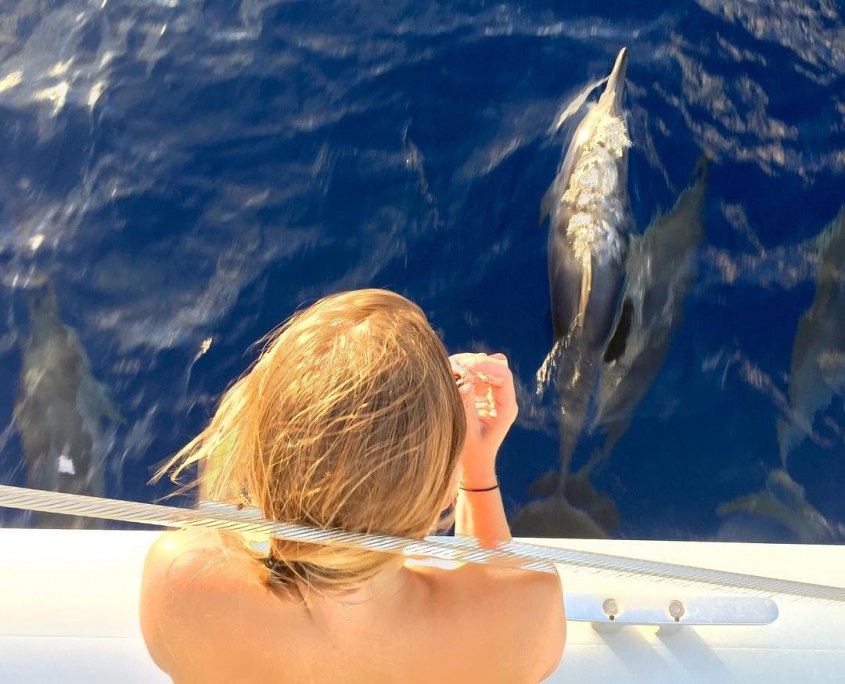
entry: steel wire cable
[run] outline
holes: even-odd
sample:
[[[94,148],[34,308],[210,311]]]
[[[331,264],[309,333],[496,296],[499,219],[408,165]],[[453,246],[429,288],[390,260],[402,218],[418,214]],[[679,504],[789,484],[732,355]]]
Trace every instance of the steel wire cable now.
[[[0,506],[19,509],[170,527],[201,527],[253,534],[300,542],[366,549],[379,552],[425,557],[449,561],[499,566],[544,572],[555,572],[554,564],[632,576],[643,576],[655,579],[707,585],[737,590],[838,602],[845,602],[845,587],[841,587],[790,580],[565,548],[515,542],[499,542],[488,548],[472,537],[450,537],[430,536],[421,540],[320,528],[263,519],[255,508],[240,509],[230,504],[204,501],[195,509],[127,501],[0,485]]]

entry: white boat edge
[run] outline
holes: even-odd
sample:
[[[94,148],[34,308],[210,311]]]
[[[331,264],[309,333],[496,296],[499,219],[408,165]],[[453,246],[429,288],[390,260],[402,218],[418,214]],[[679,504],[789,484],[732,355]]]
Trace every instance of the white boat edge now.
[[[840,682],[845,671],[845,603],[778,596],[766,597],[695,585],[616,576],[560,566],[569,617],[567,645],[561,665],[547,682],[761,682]],[[22,684],[119,682],[123,684],[169,682],[148,657],[137,622],[141,572],[146,551],[160,532],[69,530],[0,529],[0,680]],[[824,546],[693,542],[623,541],[545,539],[529,542],[835,586],[845,586],[845,546]]]

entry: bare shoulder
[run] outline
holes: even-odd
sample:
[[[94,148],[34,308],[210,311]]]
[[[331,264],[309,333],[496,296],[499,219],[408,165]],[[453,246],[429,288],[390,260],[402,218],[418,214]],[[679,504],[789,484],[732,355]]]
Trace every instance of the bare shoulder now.
[[[434,585],[434,609],[449,615],[452,623],[467,630],[466,637],[474,633],[476,638],[464,642],[466,647],[475,651],[468,654],[481,667],[490,667],[507,682],[537,682],[551,674],[560,662],[566,635],[565,615],[561,582],[557,573],[544,573],[467,565],[455,570],[426,573]]]
[[[141,628],[149,651],[155,662],[164,670],[171,674],[184,649],[194,647],[191,643],[198,632],[198,616],[204,617],[225,614],[230,608],[227,604],[231,596],[241,594],[240,589],[249,583],[253,561],[226,536],[208,530],[182,530],[164,533],[151,547],[146,558],[142,579],[140,609]],[[206,620],[205,631],[210,626]]]
[[[163,533],[154,543],[147,554],[144,570],[143,589],[157,590],[165,586],[171,590],[184,588],[189,585],[195,587],[226,580],[232,565],[243,562],[244,553],[239,551],[231,539],[212,530],[200,530],[186,529]]]

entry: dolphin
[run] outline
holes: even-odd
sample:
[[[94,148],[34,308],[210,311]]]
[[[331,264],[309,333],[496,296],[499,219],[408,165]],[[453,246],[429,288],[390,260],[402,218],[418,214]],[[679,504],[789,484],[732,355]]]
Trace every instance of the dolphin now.
[[[592,392],[597,369],[615,321],[624,275],[629,233],[633,225],[627,190],[628,149],[631,145],[622,103],[628,52],[624,47],[619,53],[602,95],[577,127],[555,178],[542,203],[541,218],[550,217],[548,240],[548,270],[555,345],[539,375],[551,376],[550,366],[556,367],[556,382],[561,404],[560,449],[561,474],[565,475],[581,432]]]
[[[717,515],[721,517],[740,512],[763,518],[773,519],[792,533],[797,541],[805,543],[829,543],[839,541],[843,538],[843,530],[841,525],[831,523],[806,500],[804,489],[790,477],[784,469],[775,469],[767,476],[765,488],[761,491],[744,496],[719,506],[716,510]]]
[[[607,531],[591,516],[597,516],[614,529],[619,523],[614,501],[598,495],[585,477],[575,480],[568,476],[571,458],[582,430],[601,358],[613,328],[623,283],[629,233],[633,227],[627,189],[627,163],[630,144],[623,102],[628,50],[621,48],[602,95],[578,125],[558,169],[558,173],[542,200],[540,220],[550,217],[548,240],[548,275],[555,344],[537,374],[538,392],[554,375],[560,400],[559,473],[549,473],[532,486],[532,495],[544,497],[520,509],[511,522],[517,535],[607,537]],[[590,86],[576,98],[578,106],[601,81]],[[573,102],[552,128],[557,128],[576,107]]]
[[[684,304],[696,276],[696,253],[704,239],[703,210],[709,175],[707,158],[703,155],[697,161],[691,182],[679,196],[673,209],[653,222],[640,237],[632,237],[626,267],[626,275],[620,315],[617,326],[604,354],[597,396],[597,407],[592,429],[603,429],[606,433],[605,447],[592,458],[604,460],[629,425],[632,412],[653,382],[667,355],[673,330],[679,326],[683,318]]]
[[[596,411],[591,430],[603,429],[606,434],[605,442],[576,473],[565,473],[562,482],[558,473],[548,473],[536,481],[529,490],[532,495],[548,496],[554,488],[562,488],[566,500],[587,514],[607,532],[614,532],[619,526],[619,513],[613,500],[595,490],[589,479],[593,468],[607,458],[615,444],[629,426],[632,412],[649,388],[665,360],[673,331],[682,322],[684,302],[695,278],[695,255],[704,238],[703,209],[709,174],[707,157],[702,156],[697,161],[691,182],[681,194],[670,212],[655,219],[641,237],[631,236],[625,272],[625,284],[615,329],[602,358],[596,402]]]
[[[608,538],[607,532],[587,513],[573,506],[561,496],[555,495],[528,503],[518,511],[510,525],[512,533],[516,536],[525,537],[591,538]]]
[[[845,394],[845,205],[836,217],[814,241],[820,251],[821,256],[816,293],[811,306],[799,321],[793,345],[789,383],[789,397],[793,415],[801,421],[782,417],[777,420],[777,431],[781,461],[785,465],[789,453],[803,441],[807,434],[807,426],[812,427],[816,414],[830,404],[834,396]]]
[[[27,487],[95,496],[105,496],[104,466],[106,447],[103,432],[103,418],[119,423],[122,419],[110,400],[106,388],[93,377],[89,359],[75,331],[60,320],[55,289],[51,281],[43,279],[25,294],[30,318],[30,335],[24,345],[20,381],[14,411],[14,419],[23,447]],[[51,514],[36,514],[35,521],[38,527],[101,527],[99,520]]]
[[[550,470],[536,479],[528,489],[528,495],[533,499],[542,499],[526,506],[514,520],[514,524],[525,530],[525,535],[544,536],[543,530],[552,526],[548,520],[539,528],[523,518],[540,517],[540,511],[546,510],[550,520],[556,518],[559,522],[559,534],[549,535],[573,537],[581,536],[578,531],[591,532],[590,527],[583,523],[578,523],[573,530],[573,523],[585,516],[589,518],[591,526],[601,530],[601,536],[605,537],[619,529],[619,510],[614,500],[608,496],[597,491],[590,479],[592,467],[600,461],[592,457],[577,473],[568,473],[561,484],[560,473],[555,470]],[[568,512],[569,507],[577,510],[579,515]],[[586,536],[595,537],[594,532]],[[564,516],[568,521],[564,525]],[[563,501],[565,506],[557,502]]]

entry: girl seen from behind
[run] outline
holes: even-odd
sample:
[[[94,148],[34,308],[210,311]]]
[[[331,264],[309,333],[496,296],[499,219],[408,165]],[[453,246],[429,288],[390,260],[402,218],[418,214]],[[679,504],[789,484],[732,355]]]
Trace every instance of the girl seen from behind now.
[[[460,354],[450,358],[418,306],[388,291],[364,290],[331,296],[298,313],[273,336],[253,368],[226,392],[209,426],[163,467],[175,477],[195,462],[199,468],[201,497],[259,508],[265,518],[328,528],[421,539],[437,527],[442,512],[454,506],[455,532],[489,543],[511,539],[494,470],[497,451],[517,414],[513,380],[504,355]],[[272,540],[268,554],[256,554],[235,534],[186,530],[164,534],[151,549],[144,570],[141,603],[142,630],[153,659],[176,682],[538,682],[554,670],[561,656],[566,630],[560,582],[556,575],[470,565],[445,570],[376,552]],[[459,389],[452,372],[462,375]]]

